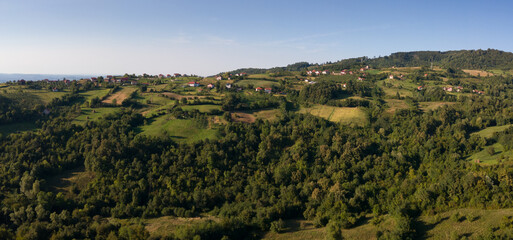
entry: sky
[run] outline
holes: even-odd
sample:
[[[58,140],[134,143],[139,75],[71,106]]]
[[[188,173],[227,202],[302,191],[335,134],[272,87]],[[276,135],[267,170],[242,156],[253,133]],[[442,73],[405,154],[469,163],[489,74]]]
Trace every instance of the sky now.
[[[0,0],[0,73],[77,74],[137,74],[182,73],[206,76],[245,67],[266,68],[290,64],[301,61],[320,63],[362,56],[375,57],[388,55],[394,52],[425,50],[445,51],[450,50],[491,48],[513,52],[513,20],[511,13],[513,2],[508,0],[498,1],[442,1],[432,0],[406,1],[382,0],[354,1],[252,0],[139,0]]]

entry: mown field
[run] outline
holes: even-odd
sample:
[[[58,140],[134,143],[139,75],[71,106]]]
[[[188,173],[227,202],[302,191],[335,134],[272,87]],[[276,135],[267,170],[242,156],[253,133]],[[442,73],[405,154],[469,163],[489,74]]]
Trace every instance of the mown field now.
[[[120,110],[120,109],[112,107],[103,107],[99,108],[81,108],[81,114],[74,119],[72,123],[79,124],[84,124],[88,121],[94,121],[108,114],[113,113]]]
[[[311,107],[302,107],[299,111],[299,113],[306,113],[311,114],[315,116],[321,117],[330,121],[344,124],[348,124],[353,123],[359,125],[364,125],[368,123],[367,115],[363,110],[359,108],[343,107],[337,107],[322,105],[315,105]]]
[[[209,139],[216,139],[217,129],[215,128],[204,128],[198,125],[194,120],[190,119],[174,119],[168,115],[165,115],[157,117],[148,120],[148,124],[140,127],[141,133],[142,134],[153,136],[160,136],[164,135],[169,136],[174,140],[180,142],[192,142],[200,140]]]
[[[471,134],[476,134],[484,138],[490,138],[492,137],[494,133],[503,131],[512,126],[513,126],[513,124],[509,124],[501,126],[496,126],[488,127],[484,129],[477,132]]]
[[[277,82],[264,80],[258,80],[254,79],[256,80],[242,80],[237,82],[237,85],[247,88],[251,85],[255,88],[258,87],[263,87],[261,88],[278,86],[281,85]]]

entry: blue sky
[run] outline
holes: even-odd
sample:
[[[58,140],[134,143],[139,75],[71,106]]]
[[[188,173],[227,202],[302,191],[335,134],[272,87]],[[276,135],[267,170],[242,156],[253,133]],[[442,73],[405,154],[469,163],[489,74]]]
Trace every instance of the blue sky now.
[[[511,15],[513,1],[312,1],[271,1],[219,0],[215,1],[113,0],[0,0],[0,72],[7,73],[86,74],[161,73],[192,73],[200,75],[208,75],[243,67],[266,67],[281,66],[300,61],[320,63],[361,56],[383,56],[397,51],[480,49],[493,48],[513,52],[513,19]]]

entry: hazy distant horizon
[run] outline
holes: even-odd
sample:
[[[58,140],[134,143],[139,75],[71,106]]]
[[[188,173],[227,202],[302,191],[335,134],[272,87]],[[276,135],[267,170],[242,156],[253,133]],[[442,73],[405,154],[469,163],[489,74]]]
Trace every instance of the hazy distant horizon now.
[[[0,73],[0,82],[4,82],[22,80],[34,81],[47,79],[52,80],[60,80],[64,78],[71,80],[78,79],[94,77],[98,76],[102,76],[101,75],[89,74],[34,74],[12,73]]]

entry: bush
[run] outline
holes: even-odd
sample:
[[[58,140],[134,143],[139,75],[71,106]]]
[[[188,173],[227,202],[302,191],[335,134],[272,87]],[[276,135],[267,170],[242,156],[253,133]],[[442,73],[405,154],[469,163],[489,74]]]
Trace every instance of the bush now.
[[[281,219],[279,219],[279,220],[271,222],[270,230],[273,232],[278,233],[282,233],[285,229],[285,224],[283,220]]]
[[[459,212],[455,212],[455,213],[451,215],[450,219],[455,222],[459,222],[460,220],[460,214]]]

